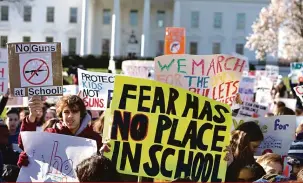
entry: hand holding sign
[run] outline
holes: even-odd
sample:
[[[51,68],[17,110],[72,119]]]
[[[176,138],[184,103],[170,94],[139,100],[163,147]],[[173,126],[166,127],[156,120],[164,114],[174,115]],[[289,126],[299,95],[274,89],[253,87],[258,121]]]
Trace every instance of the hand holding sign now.
[[[29,122],[34,123],[36,118],[41,111],[42,113],[43,103],[40,97],[41,96],[33,96],[29,101],[29,112],[30,110],[29,118]]]

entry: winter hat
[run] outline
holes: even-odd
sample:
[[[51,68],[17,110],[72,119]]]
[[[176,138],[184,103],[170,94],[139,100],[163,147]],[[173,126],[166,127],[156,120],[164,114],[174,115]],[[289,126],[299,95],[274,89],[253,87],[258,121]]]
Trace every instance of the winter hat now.
[[[267,174],[269,175],[265,175],[260,179],[259,179],[254,182],[288,182],[289,180],[290,179],[286,177],[281,175],[275,174]]]
[[[16,108],[9,108],[6,113],[6,115],[11,114],[15,114],[19,115],[19,110]]]
[[[303,141],[301,140],[296,140],[292,142],[290,148],[288,152],[287,163],[290,165],[303,165]]]

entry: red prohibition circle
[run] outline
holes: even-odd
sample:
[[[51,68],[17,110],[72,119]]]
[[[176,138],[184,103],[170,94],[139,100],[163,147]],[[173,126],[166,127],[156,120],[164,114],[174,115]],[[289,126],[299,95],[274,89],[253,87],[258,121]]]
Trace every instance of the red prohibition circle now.
[[[49,76],[49,68],[46,62],[42,59],[37,58],[33,58],[33,59],[28,60],[23,67],[23,75],[26,81],[31,84],[35,85],[39,85],[44,83],[46,80],[47,82],[47,80]],[[43,63],[37,68],[37,70],[41,68],[40,67],[45,64],[47,68],[47,75],[45,79],[41,82],[37,83],[31,82],[30,79],[27,78],[25,74],[25,68],[28,64],[29,63],[32,61],[35,61],[33,60],[37,60]],[[36,74],[36,72],[32,74],[30,78],[34,75]]]

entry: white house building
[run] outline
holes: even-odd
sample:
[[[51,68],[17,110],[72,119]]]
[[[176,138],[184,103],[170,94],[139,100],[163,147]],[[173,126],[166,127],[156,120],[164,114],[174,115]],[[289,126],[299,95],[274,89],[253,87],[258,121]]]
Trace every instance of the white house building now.
[[[251,32],[251,26],[258,16],[261,9],[269,4],[270,0],[33,0],[24,5],[20,5],[6,2],[0,2],[0,46],[5,48],[6,42],[35,41],[45,41],[50,42],[55,41],[62,42],[62,50],[63,54],[77,54],[84,55],[93,54],[97,55],[104,54],[108,54],[112,56],[119,56],[133,54],[144,56],[155,56],[163,54],[164,46],[165,27],[169,27],[173,26],[186,28],[186,52],[193,54],[231,53],[235,52],[246,55],[250,60],[255,60],[255,53],[244,48],[246,38]]]

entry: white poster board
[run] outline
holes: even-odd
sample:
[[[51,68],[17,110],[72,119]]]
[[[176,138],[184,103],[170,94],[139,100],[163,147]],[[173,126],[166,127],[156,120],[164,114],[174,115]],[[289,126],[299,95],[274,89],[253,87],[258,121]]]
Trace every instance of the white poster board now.
[[[96,141],[84,138],[59,134],[43,132],[21,132],[21,136],[23,141],[24,149],[28,156],[29,160],[29,165],[26,167],[22,167],[18,177],[17,182],[78,182],[75,170],[76,166],[82,161],[97,152],[97,148]]]
[[[9,77],[8,68],[8,50],[6,49],[0,49],[0,95],[7,93],[8,87],[8,75]]]
[[[143,61],[137,60],[139,61],[133,60],[127,60],[122,62],[122,70],[124,75],[136,77],[143,78],[149,78],[149,74],[151,74],[150,72],[154,70],[154,61]]]
[[[255,77],[249,76],[245,76],[247,77],[242,77],[241,82],[240,80],[239,92],[240,96],[242,100],[242,101],[249,102],[253,102],[254,100],[254,93]]]
[[[78,80],[79,90],[81,93],[81,97],[85,103],[86,109],[93,110],[105,110],[105,109],[110,107],[110,103],[112,98],[115,78],[113,74],[97,72],[93,72],[84,70],[78,68]]]
[[[296,122],[296,116],[292,115],[286,115],[282,116],[267,117],[255,118],[233,118],[233,125],[232,129],[236,128],[236,127],[242,123],[250,121],[254,121],[257,122],[260,127],[262,131],[264,136],[264,140],[262,142],[255,155],[259,156],[263,154],[265,151],[268,152],[272,152],[281,155],[281,156],[286,155],[292,142],[295,138],[295,131],[296,125],[295,120]]]

